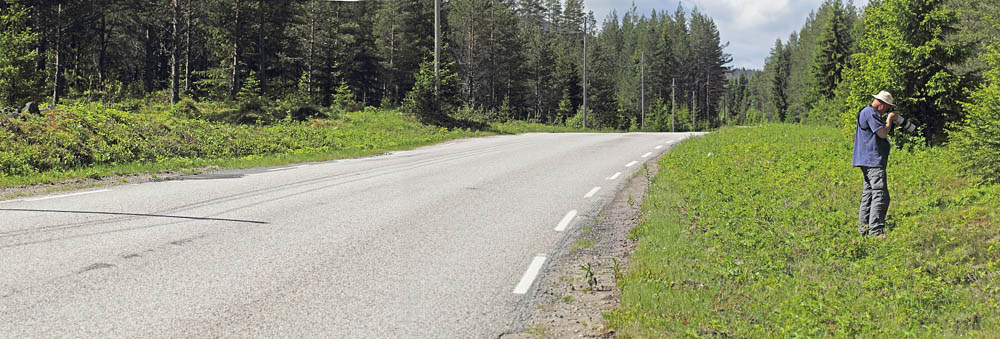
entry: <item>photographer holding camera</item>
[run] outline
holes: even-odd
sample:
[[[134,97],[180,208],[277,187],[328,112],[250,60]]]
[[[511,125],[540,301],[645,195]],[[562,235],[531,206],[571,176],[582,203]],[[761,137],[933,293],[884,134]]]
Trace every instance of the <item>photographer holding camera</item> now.
[[[891,111],[894,106],[894,100],[891,94],[886,91],[881,91],[877,95],[873,95],[874,101],[859,112],[856,125],[852,166],[861,168],[864,186],[862,194],[859,215],[859,234],[884,237],[885,220],[890,201],[890,195],[888,190],[886,168],[890,150],[888,138],[898,117],[896,113]],[[887,113],[886,117],[882,116]]]

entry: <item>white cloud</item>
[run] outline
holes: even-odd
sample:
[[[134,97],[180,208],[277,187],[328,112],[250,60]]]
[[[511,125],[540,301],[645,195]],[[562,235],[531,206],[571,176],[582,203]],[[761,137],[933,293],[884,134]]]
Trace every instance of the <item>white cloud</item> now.
[[[765,60],[777,39],[787,40],[792,32],[801,29],[810,13],[818,9],[824,0],[679,0],[688,11],[694,8],[711,17],[719,28],[721,41],[731,43],[725,51],[733,56],[732,67],[762,68]],[[619,16],[630,9],[633,3],[610,0],[585,0],[586,9],[593,11],[600,22],[613,10],[617,10]],[[648,16],[652,10],[672,12],[677,8],[678,1],[634,0],[640,14]],[[860,7],[867,3],[867,0],[850,0]]]

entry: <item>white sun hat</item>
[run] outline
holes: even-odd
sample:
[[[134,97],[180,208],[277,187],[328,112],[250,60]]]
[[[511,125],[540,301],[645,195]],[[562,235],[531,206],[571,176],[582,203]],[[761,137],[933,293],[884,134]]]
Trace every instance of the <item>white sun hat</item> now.
[[[889,92],[882,90],[884,91],[880,91],[877,95],[873,95],[872,97],[881,101],[891,106],[895,106],[893,97]]]

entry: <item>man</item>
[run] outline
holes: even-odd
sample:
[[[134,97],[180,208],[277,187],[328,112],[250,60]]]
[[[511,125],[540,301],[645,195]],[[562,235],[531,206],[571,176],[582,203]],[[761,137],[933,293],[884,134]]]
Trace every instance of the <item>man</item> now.
[[[860,168],[863,174],[864,186],[862,194],[859,215],[859,231],[860,235],[883,236],[885,231],[885,219],[890,200],[887,182],[886,167],[890,149],[888,138],[892,129],[892,123],[896,118],[896,113],[891,111],[894,106],[894,100],[891,94],[885,91],[881,91],[877,95],[873,95],[874,99],[871,104],[860,111],[857,119],[852,166]],[[888,112],[888,117],[882,117]]]

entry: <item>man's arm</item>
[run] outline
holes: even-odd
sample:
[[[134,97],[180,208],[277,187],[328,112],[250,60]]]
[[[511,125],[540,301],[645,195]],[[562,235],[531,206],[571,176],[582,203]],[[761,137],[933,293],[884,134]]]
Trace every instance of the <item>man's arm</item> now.
[[[885,127],[877,130],[875,132],[877,136],[883,139],[887,139],[889,135],[892,128],[892,124],[896,117],[896,112],[890,112],[886,120]]]

